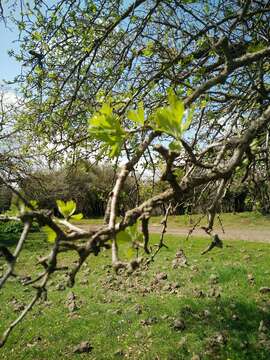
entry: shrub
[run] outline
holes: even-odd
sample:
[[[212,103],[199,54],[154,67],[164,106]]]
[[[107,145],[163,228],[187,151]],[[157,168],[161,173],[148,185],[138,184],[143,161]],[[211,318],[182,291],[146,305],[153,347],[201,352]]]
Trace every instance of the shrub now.
[[[5,222],[0,222],[0,233],[9,234],[19,234],[22,232],[23,228],[23,223],[22,223],[18,221],[9,221]],[[37,232],[40,230],[38,224],[34,222],[31,227],[31,232]]]

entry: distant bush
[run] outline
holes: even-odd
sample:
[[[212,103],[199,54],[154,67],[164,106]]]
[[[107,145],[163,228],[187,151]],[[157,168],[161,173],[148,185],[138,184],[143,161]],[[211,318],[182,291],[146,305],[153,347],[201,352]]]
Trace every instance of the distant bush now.
[[[18,221],[8,221],[6,222],[0,222],[0,233],[9,234],[20,234],[23,230],[23,223],[22,223]],[[34,222],[31,227],[31,232],[37,232],[40,230],[38,224]]]

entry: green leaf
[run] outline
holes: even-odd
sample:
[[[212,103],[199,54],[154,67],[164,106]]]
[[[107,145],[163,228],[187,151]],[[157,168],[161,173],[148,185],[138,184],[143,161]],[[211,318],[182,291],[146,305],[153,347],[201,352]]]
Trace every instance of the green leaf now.
[[[57,235],[54,230],[53,230],[47,225],[45,225],[45,226],[41,228],[43,232],[45,232],[47,236],[47,241],[50,243],[54,243]]]
[[[133,248],[127,248],[129,249],[125,252],[127,253],[125,254],[128,260],[132,259],[135,255],[135,252]]]
[[[178,152],[182,149],[182,144],[178,141],[173,141],[169,144],[169,148],[171,151]]]
[[[39,208],[38,207],[38,202],[35,200],[31,200],[30,203],[33,207],[35,209]]]
[[[146,45],[147,46],[143,49],[142,53],[145,57],[149,57],[153,55],[154,51],[154,45],[153,41],[149,41]]]
[[[182,135],[182,123],[184,112],[184,103],[176,97],[172,90],[168,90],[168,98],[169,106],[157,109],[154,119],[156,126],[156,130],[164,132],[172,136],[177,139],[180,139]]]
[[[142,124],[143,125],[145,120],[144,113],[144,107],[142,101],[139,105],[137,110],[129,110],[127,116],[129,119],[136,123]]]
[[[76,221],[83,219],[83,214],[81,213],[77,213],[79,214],[72,215],[71,218],[73,220],[78,220]]]
[[[116,238],[117,242],[120,243],[127,242],[131,242],[132,240],[132,239],[128,233],[124,230],[125,231],[121,231],[117,233]]]
[[[266,47],[265,46],[263,42],[260,42],[256,43],[252,43],[252,44],[248,46],[248,51],[252,53],[262,50]]]
[[[207,100],[205,99],[204,98],[201,102],[200,106],[202,109],[206,107],[207,103]]]
[[[41,76],[43,74],[43,70],[40,66],[36,66],[34,70],[35,73],[39,76]]]
[[[36,31],[32,33],[32,39],[36,41],[41,41],[42,39],[42,34],[39,32]]]
[[[108,116],[112,116],[113,114],[113,109],[110,104],[109,101],[108,103],[104,103],[101,108],[100,111],[100,113]]]
[[[191,123],[194,110],[189,110],[187,115],[185,117],[185,110],[183,101],[179,100],[171,88],[168,92],[168,101],[169,105],[165,107],[158,108],[156,112],[152,117],[153,121],[152,127],[156,130],[169,135],[175,138],[176,142],[171,143],[170,148],[172,150],[179,151],[179,144],[183,134],[189,127]]]
[[[109,103],[104,103],[101,108],[99,112],[95,113],[89,121],[89,132],[93,138],[102,142],[110,149],[110,156],[113,157],[118,156],[120,152],[125,139],[126,134],[124,130],[121,126],[119,118],[113,114],[113,110]]]
[[[12,203],[11,204],[9,210],[8,210],[5,212],[3,213],[6,215],[11,216],[15,215],[16,216],[20,214],[20,212],[16,204]]]
[[[135,224],[125,229],[125,230],[128,234],[133,242],[136,241],[142,241],[143,237],[142,233],[138,230],[138,225],[136,222]]]
[[[25,29],[26,25],[25,22],[21,21],[18,23],[18,27],[20,31],[26,30]]]
[[[122,141],[121,143],[117,143],[116,141],[116,143],[111,145],[110,148],[109,156],[112,158],[117,157],[119,154],[121,150],[122,145]]]
[[[132,239],[134,239],[134,238],[136,235],[138,231],[137,228],[137,223],[135,223],[131,226],[126,228],[125,231],[129,234]]]
[[[65,202],[61,200],[58,200],[56,201],[59,212],[63,215],[66,219],[73,215],[76,210],[76,203],[72,200],[70,200],[65,203]]]
[[[124,230],[119,232],[116,236],[116,240],[119,242],[127,242],[142,241],[143,237],[142,233],[139,231],[138,230],[138,226],[136,222],[135,224],[129,227],[128,227]]]

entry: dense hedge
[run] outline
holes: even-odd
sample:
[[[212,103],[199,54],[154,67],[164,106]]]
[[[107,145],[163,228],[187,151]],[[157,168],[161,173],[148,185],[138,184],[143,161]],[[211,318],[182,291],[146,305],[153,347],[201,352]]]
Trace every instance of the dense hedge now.
[[[9,221],[5,222],[0,222],[0,233],[9,234],[19,234],[22,232],[23,228],[23,223],[22,223],[18,221]],[[37,223],[33,223],[31,227],[31,232],[37,232],[41,229],[39,229],[39,225]]]

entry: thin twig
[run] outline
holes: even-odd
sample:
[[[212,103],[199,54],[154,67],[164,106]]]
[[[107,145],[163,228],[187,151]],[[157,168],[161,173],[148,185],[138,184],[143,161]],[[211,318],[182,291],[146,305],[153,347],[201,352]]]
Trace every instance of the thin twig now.
[[[167,226],[168,217],[170,212],[170,210],[172,206],[172,204],[170,203],[166,210],[164,218],[162,219],[161,223],[163,226],[159,243],[158,243],[156,251],[153,254],[150,259],[150,261],[153,261],[155,257],[161,249],[163,247],[169,248],[168,247],[168,246],[164,244],[164,236],[166,232]]]

